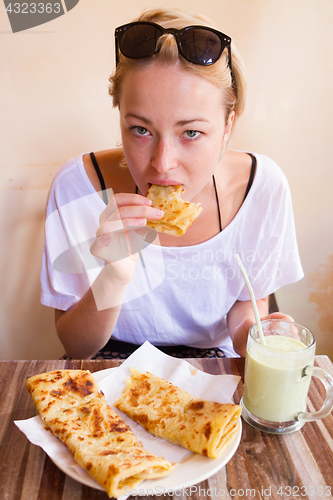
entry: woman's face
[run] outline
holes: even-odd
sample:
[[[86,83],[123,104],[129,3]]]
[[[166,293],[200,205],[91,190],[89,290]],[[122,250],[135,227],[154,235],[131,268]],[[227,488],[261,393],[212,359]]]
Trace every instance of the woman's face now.
[[[170,185],[182,184],[186,191],[186,199],[193,200],[209,182],[222,156],[222,150],[230,135],[232,118],[226,123],[226,114],[219,88],[205,78],[191,73],[177,66],[169,66],[158,64],[153,64],[147,67],[131,69],[125,76],[122,85],[120,103],[120,119],[123,148],[130,171],[141,193],[145,195],[151,184]]]

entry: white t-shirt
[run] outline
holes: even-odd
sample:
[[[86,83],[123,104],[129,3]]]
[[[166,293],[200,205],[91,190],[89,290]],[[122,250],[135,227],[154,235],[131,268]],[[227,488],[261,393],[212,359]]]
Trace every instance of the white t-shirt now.
[[[211,239],[200,244],[186,247],[163,247],[153,244],[147,245],[142,251],[136,265],[134,276],[126,291],[118,321],[112,336],[116,339],[138,344],[148,340],[155,345],[186,345],[201,348],[221,347],[227,356],[235,356],[226,323],[226,315],[236,300],[250,300],[249,294],[235,258],[235,253],[240,255],[257,299],[265,297],[274,292],[282,286],[300,280],[303,274],[298,252],[290,191],[287,180],[277,164],[265,156],[256,154],[257,166],[256,173],[251,189],[235,217],[225,229]],[[42,295],[41,300],[44,305],[63,310],[67,310],[85,294],[100,272],[104,262],[91,256],[89,249],[94,240],[99,221],[99,215],[105,208],[105,204],[92,185],[85,171],[81,155],[65,164],[56,175],[50,190],[46,215],[45,244],[41,274]]]

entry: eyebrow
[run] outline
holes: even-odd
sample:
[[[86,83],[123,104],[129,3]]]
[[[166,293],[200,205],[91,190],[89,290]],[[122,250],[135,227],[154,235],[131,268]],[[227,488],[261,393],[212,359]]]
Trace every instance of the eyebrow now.
[[[196,119],[184,120],[180,121],[176,124],[180,126],[184,126],[191,123],[196,122],[204,122],[209,123],[209,121],[208,119],[200,118],[194,118]]]
[[[177,126],[184,126],[194,122],[204,122],[209,123],[209,120],[208,120],[204,118],[193,118],[195,119],[183,120],[182,120],[176,123]],[[139,120],[148,125],[150,125],[153,123],[148,119],[146,118],[132,113],[128,113],[125,117],[126,118],[130,117],[135,118]]]
[[[151,123],[151,121],[150,120],[146,118],[132,113],[129,113],[125,115],[125,118],[127,118],[131,117],[139,120],[145,123],[146,124],[150,125]]]

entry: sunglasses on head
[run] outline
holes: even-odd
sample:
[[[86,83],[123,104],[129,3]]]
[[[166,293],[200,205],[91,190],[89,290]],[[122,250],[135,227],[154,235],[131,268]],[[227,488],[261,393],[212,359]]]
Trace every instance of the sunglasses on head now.
[[[142,58],[149,57],[158,52],[157,42],[162,35],[170,33],[175,37],[177,44],[179,53],[183,58],[192,63],[202,65],[211,65],[218,61],[225,49],[228,48],[228,65],[232,73],[230,37],[214,29],[208,27],[196,25],[190,26],[180,29],[171,28],[167,29],[155,23],[139,21],[130,23],[119,27],[115,29],[116,51],[116,61],[118,65],[119,59],[118,49],[126,58]]]

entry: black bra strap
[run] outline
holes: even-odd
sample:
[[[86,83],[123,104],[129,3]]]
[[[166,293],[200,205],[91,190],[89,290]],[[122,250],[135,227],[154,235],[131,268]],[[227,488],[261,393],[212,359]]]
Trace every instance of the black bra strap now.
[[[256,157],[253,155],[249,153],[248,153],[251,158],[252,158],[252,162],[251,171],[246,191],[243,202],[246,198],[248,194],[253,183],[254,178],[255,174],[256,166]]]
[[[102,191],[103,199],[106,205],[108,204],[108,198],[106,190],[105,182],[99,167],[94,153],[92,151],[90,154],[90,157],[92,161],[94,167],[100,183]]]
[[[222,232],[222,225],[220,209],[219,201],[216,184],[215,178],[214,174],[212,177],[213,179],[213,183],[215,192],[217,207],[219,220],[219,224],[220,232]]]

